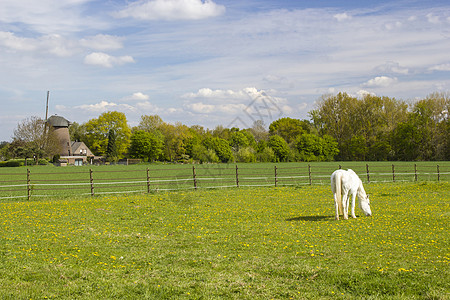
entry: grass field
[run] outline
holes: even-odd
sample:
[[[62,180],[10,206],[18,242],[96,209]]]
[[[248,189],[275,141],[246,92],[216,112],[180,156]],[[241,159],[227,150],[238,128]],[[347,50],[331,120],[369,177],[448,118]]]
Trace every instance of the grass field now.
[[[375,183],[364,185],[371,198],[373,217],[364,217],[359,210],[357,219],[335,221],[332,196],[328,185],[308,185],[299,187],[215,189],[97,197],[53,198],[28,201],[5,200],[0,203],[0,299],[11,299],[256,299],[444,299],[450,299],[449,269],[450,241],[448,226],[450,219],[450,183],[419,182],[415,183]]]
[[[14,198],[45,198],[51,196],[59,198],[93,194],[98,195],[120,193],[141,193],[158,190],[185,190],[217,187],[272,186],[295,186],[323,184],[329,185],[330,174],[339,167],[346,169],[351,168],[356,172],[365,183],[393,182],[450,181],[450,162],[445,160],[440,162],[353,162],[273,163],[226,164],[204,164],[200,165],[184,164],[149,164],[131,165],[83,166],[77,167],[33,166],[14,168],[0,168],[0,200]]]

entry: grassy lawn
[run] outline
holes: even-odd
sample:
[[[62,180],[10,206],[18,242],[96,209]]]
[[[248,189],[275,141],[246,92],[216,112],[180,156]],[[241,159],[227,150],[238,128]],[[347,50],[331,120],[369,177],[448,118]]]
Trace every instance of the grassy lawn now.
[[[214,189],[143,194],[69,198],[41,198],[31,201],[3,200],[0,205],[0,299],[112,299],[222,299],[299,299],[335,298],[348,299],[448,299],[450,295],[449,273],[450,241],[448,226],[450,219],[450,183],[420,182],[415,183],[374,183],[364,185],[371,198],[373,217],[365,217],[357,210],[358,219],[335,221],[332,195],[328,185],[308,185],[299,187]]]
[[[77,167],[34,166],[14,168],[0,168],[0,200],[16,198],[45,198],[52,196],[57,199],[66,197],[87,196],[92,194],[99,195],[123,193],[141,193],[158,190],[160,191],[189,190],[196,188],[239,187],[262,186],[278,186],[329,185],[331,173],[340,167],[344,169],[352,168],[365,183],[399,182],[450,181],[450,161],[442,162],[349,162],[275,163],[208,164],[195,165],[189,164],[143,164],[126,166],[122,165],[84,166]],[[436,172],[439,164],[439,178]]]

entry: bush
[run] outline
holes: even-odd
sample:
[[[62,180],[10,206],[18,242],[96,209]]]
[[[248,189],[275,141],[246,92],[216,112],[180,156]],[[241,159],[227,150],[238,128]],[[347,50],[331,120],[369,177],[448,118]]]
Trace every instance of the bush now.
[[[262,151],[257,153],[256,156],[257,161],[262,162],[276,162],[276,157],[274,151],[269,147],[264,147]]]
[[[39,165],[47,165],[50,163],[45,159],[39,159],[38,164]]]
[[[24,165],[24,160],[22,159],[20,160],[10,160],[3,162],[0,165],[0,167],[19,167]]]
[[[255,151],[250,147],[245,147],[247,148],[242,148],[237,151],[236,157],[236,161],[239,162],[246,162],[244,163],[256,162]]]

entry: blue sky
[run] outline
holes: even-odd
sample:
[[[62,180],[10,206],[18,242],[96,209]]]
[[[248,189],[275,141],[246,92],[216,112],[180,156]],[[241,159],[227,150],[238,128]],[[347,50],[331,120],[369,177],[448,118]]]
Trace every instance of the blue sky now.
[[[141,115],[159,114],[165,122],[212,127],[218,125],[248,127],[257,119],[268,124],[279,117],[306,118],[321,95],[343,91],[358,97],[367,93],[407,100],[422,98],[433,92],[449,92],[450,85],[450,3],[446,1],[323,1],[252,0],[248,1],[210,0],[1,0],[0,8],[0,140],[10,141],[19,122],[30,116],[45,117],[46,93],[50,91],[49,115],[58,114],[73,122],[83,123],[107,111],[125,112],[130,126],[138,125]]]

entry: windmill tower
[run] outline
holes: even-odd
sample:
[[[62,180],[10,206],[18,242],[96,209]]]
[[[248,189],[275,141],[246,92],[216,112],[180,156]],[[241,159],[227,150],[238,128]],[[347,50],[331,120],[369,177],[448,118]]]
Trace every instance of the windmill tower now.
[[[69,156],[73,155],[71,152],[71,144],[69,131],[68,129],[71,124],[68,120],[60,116],[54,115],[52,116],[45,121],[54,128],[57,137],[58,137],[60,145],[61,152],[60,153],[61,156]]]

